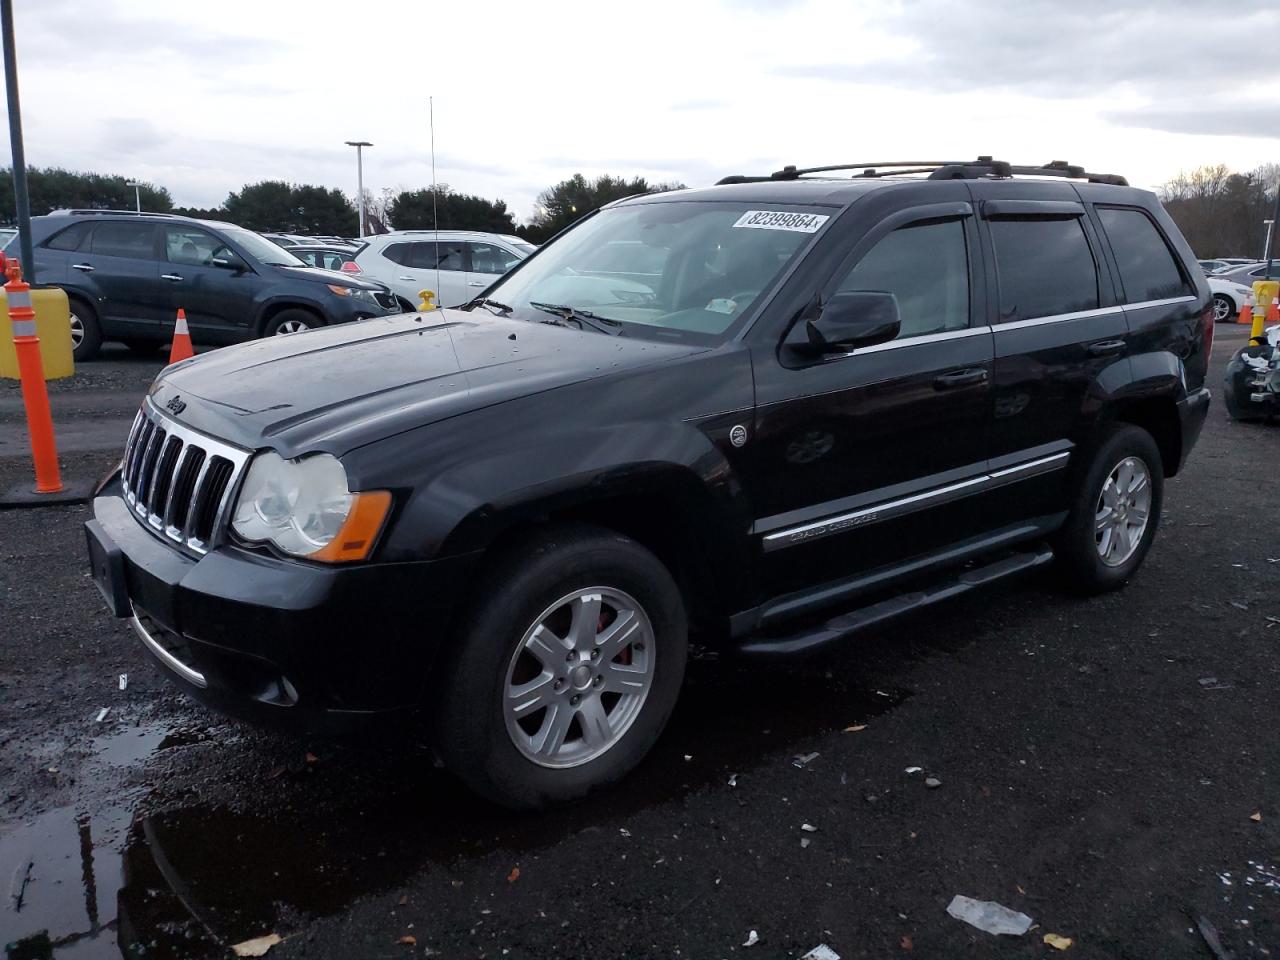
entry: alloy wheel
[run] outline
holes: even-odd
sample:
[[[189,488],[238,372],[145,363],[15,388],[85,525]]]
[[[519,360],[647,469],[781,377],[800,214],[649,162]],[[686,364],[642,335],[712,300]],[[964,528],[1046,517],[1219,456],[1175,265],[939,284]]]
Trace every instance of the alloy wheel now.
[[[78,349],[81,345],[85,336],[85,330],[83,321],[73,310],[70,315],[70,323],[71,339],[73,350]]]
[[[1141,542],[1149,522],[1152,498],[1150,474],[1146,465],[1140,458],[1129,456],[1120,461],[1109,474],[1098,499],[1095,515],[1095,541],[1099,557],[1107,566],[1120,566],[1132,557]]]
[[[1215,322],[1223,322],[1232,316],[1233,312],[1231,302],[1220,296],[1216,296],[1213,301],[1214,317]]]
[[[310,329],[310,326],[305,322],[301,320],[286,320],[279,325],[275,332],[275,336],[284,336],[299,333]]]
[[[537,765],[550,768],[571,768],[594,760],[619,742],[637,718],[653,686],[655,657],[653,628],[641,604],[623,591],[608,587],[588,587],[565,595],[546,608],[524,634],[509,663],[503,690],[503,711],[508,734],[522,755]]]

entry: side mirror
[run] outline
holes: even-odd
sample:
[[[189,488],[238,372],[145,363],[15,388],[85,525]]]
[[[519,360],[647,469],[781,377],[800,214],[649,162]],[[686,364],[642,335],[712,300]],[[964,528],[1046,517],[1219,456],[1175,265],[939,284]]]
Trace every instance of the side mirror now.
[[[824,303],[819,304],[813,314],[795,325],[787,338],[787,345],[797,353],[812,357],[835,353],[846,353],[858,348],[891,341],[898,336],[901,324],[897,300],[892,293],[880,291],[854,291],[837,293]]]
[[[233,251],[223,248],[217,255],[211,258],[210,262],[214,266],[239,272],[247,269],[247,265],[243,259]]]

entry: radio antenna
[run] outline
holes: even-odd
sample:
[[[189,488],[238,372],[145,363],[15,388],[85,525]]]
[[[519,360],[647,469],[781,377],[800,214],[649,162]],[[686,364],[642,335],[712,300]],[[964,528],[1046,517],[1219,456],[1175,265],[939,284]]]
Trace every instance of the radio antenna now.
[[[440,299],[440,260],[438,214],[438,188],[436,176],[436,168],[434,138],[434,115],[433,96],[429,96],[429,115],[432,185],[433,226],[434,234],[434,251],[436,282],[436,296]],[[445,306],[438,302],[436,306]]]

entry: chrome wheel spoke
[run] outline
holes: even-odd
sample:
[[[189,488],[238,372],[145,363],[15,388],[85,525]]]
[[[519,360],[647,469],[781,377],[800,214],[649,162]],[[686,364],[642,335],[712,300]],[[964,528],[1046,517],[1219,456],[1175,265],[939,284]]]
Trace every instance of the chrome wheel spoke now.
[[[508,689],[509,708],[518,719],[527,716],[555,702],[553,697],[555,678],[550,672],[544,672],[534,679],[518,686],[513,686]]]
[[[611,661],[635,639],[640,623],[633,610],[618,613],[616,618],[596,639],[596,644],[600,650],[601,660],[607,663]]]
[[[525,649],[537,659],[547,670],[554,671],[563,667],[568,646],[560,637],[550,631],[545,625],[540,623],[534,629],[531,635],[525,642]]]
[[[556,754],[564,744],[567,734],[572,722],[574,712],[568,704],[560,703],[548,708],[541,727],[538,732],[532,739],[531,745],[535,753],[548,757]]]
[[[596,593],[579,597],[572,603],[572,622],[569,633],[570,647],[575,650],[588,652],[595,646],[600,617],[602,597]]]
[[[601,699],[595,695],[587,695],[578,708],[579,725],[584,739],[588,747],[599,748],[607,744],[611,735],[608,717]]]
[[[1101,533],[1110,527],[1113,522],[1114,510],[1110,507],[1105,507],[1096,514],[1096,532]]]
[[[648,683],[648,672],[643,668],[607,662],[602,670],[603,682],[603,691],[622,694],[639,694],[644,692]]]
[[[1148,510],[1144,507],[1134,506],[1129,509],[1128,514],[1129,520],[1136,526],[1141,527],[1145,526],[1148,516]]]

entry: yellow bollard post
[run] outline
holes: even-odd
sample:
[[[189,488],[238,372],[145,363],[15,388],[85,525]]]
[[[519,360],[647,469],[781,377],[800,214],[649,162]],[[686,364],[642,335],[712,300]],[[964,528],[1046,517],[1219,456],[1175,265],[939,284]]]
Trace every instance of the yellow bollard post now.
[[[1255,303],[1253,315],[1253,323],[1250,335],[1250,342],[1263,343],[1264,328],[1267,318],[1280,293],[1280,281],[1272,280],[1260,280],[1254,282],[1253,286],[1255,297]]]
[[[428,312],[437,309],[433,302],[435,297],[434,292],[429,290],[420,290],[419,294],[421,301],[418,307],[419,312]]]

